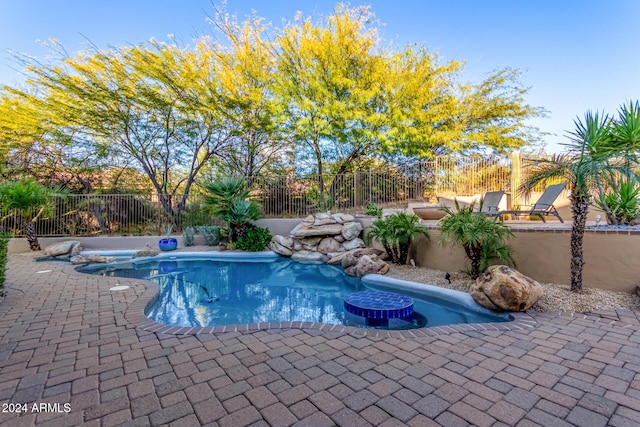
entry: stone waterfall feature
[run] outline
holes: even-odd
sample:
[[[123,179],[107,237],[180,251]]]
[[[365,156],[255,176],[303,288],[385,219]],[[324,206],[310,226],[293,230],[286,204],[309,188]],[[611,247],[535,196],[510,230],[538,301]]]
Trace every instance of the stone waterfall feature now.
[[[320,261],[332,264],[341,264],[347,274],[360,277],[366,274],[372,273],[385,274],[389,268],[386,262],[382,259],[383,251],[367,248],[363,240],[359,237],[363,229],[362,225],[351,215],[338,213],[331,215],[326,212],[314,215],[310,215],[306,218],[291,231],[288,237],[280,235],[274,236],[268,246],[270,250],[293,259],[304,261]]]

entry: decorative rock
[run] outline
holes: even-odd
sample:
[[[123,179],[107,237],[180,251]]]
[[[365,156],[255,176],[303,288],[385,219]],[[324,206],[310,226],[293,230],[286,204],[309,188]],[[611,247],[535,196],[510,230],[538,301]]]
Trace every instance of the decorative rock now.
[[[159,249],[155,249],[147,248],[149,249],[144,249],[138,251],[132,255],[132,258],[145,257],[152,257],[157,255],[161,252],[160,251]]]
[[[343,224],[342,233],[341,233],[345,240],[352,240],[358,237],[363,228],[361,224],[357,222],[351,221],[353,222],[348,222]]]
[[[509,267],[502,265],[495,265],[489,267],[486,272],[477,279],[470,287],[469,291],[471,295],[477,303],[485,307],[496,310],[513,311],[524,311],[528,309],[538,301],[543,296],[543,288],[538,282]]]
[[[284,256],[290,257],[293,253],[293,240],[289,238],[283,236],[277,235],[272,238],[272,239],[268,246],[269,250],[270,250]]]
[[[309,226],[305,223],[301,223],[293,229],[290,233],[290,237],[297,238],[301,238],[313,236],[330,236],[337,235],[342,233],[342,225],[338,224],[331,224],[315,227],[317,226]]]
[[[366,247],[366,246],[363,240],[359,238],[354,238],[353,240],[349,240],[344,242],[342,245],[346,250],[350,250],[358,248],[362,248]]]
[[[356,257],[363,255],[375,255],[381,258],[381,254],[386,253],[383,251],[378,249],[372,248],[358,248],[350,251],[340,252],[334,252],[327,254],[330,258],[327,264],[332,264],[334,265],[341,264],[343,258],[350,254],[354,255]]]
[[[317,252],[301,250],[293,253],[291,258],[295,260],[306,261],[323,261],[325,256],[324,254]]]
[[[87,255],[89,256],[76,255],[71,258],[70,261],[73,264],[97,263],[107,263],[115,261],[117,259],[114,257],[110,257],[99,255]]]
[[[337,222],[336,220],[330,217],[331,218],[321,219],[316,219],[313,224],[315,226],[319,226],[331,224],[336,224]]]
[[[61,255],[66,255],[68,254],[72,256],[80,253],[82,249],[81,243],[75,240],[66,241],[55,243],[48,246],[44,249],[44,254],[53,257]]]
[[[359,259],[355,267],[355,272],[357,277],[361,277],[367,274],[385,274],[389,269],[389,265],[383,261],[378,259],[375,255],[362,255]]]
[[[321,261],[336,265],[341,264],[347,274],[360,277],[365,274],[373,273],[384,274],[389,270],[388,264],[382,260],[380,255],[384,252],[373,248],[367,248],[363,240],[358,237],[363,229],[362,225],[354,220],[352,215],[338,213],[331,215],[327,213],[320,213],[306,218],[291,231],[288,238],[283,236],[274,236],[269,244],[269,249],[284,256],[288,256],[295,260],[310,261]]]
[[[332,252],[336,252],[340,247],[340,243],[333,238],[329,237],[326,237],[320,241],[317,249],[319,253],[320,252],[324,254],[328,254]]]
[[[301,239],[300,243],[305,247],[308,249],[312,247],[316,247],[320,242],[323,238],[318,236],[319,237],[309,237]]]

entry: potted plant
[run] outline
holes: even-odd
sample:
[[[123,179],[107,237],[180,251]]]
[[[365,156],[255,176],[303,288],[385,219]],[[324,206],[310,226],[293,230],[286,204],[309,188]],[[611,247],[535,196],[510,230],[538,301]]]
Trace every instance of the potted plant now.
[[[165,233],[166,238],[160,239],[158,245],[160,250],[164,251],[168,251],[175,250],[178,244],[177,239],[171,237],[171,233],[173,228],[173,224],[167,226],[162,226]]]

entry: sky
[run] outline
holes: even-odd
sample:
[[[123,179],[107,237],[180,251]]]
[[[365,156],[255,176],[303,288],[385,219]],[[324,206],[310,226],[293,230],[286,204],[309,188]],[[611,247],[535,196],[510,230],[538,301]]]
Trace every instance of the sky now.
[[[460,60],[466,61],[462,81],[479,82],[494,70],[507,67],[520,69],[524,73],[520,81],[530,90],[525,99],[527,104],[547,109],[547,117],[527,122],[550,134],[544,138],[547,152],[561,152],[568,133],[575,129],[574,119],[583,117],[588,110],[616,114],[622,104],[640,99],[640,0],[350,0],[350,6],[369,5],[381,24],[380,33],[383,45],[390,43],[400,48],[408,44],[418,43],[439,54],[443,61]],[[70,55],[92,44],[100,48],[138,44],[153,38],[163,41],[173,34],[181,43],[190,44],[194,38],[214,32],[205,18],[214,15],[213,2],[208,0],[0,0],[0,85],[18,86],[23,81],[19,66],[9,52],[19,52],[45,60],[50,53],[40,42],[52,37],[61,43]],[[326,0],[227,0],[226,9],[242,20],[253,11],[278,27],[301,11],[306,15],[329,15],[337,2]]]

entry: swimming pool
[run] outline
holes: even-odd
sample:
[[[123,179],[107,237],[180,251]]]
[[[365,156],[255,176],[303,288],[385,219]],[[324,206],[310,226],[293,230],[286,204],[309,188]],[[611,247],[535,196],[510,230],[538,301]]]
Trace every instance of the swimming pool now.
[[[344,297],[349,293],[365,290],[377,290],[401,293],[414,299],[414,317],[406,321],[395,319],[388,325],[387,329],[408,329],[462,323],[502,322],[512,320],[507,314],[497,314],[477,305],[468,294],[372,275],[366,276],[362,280],[346,275],[341,267],[318,263],[304,263],[266,253],[252,254],[229,253],[222,255],[182,255],[121,261],[105,265],[91,265],[77,269],[84,273],[153,280],[160,285],[160,295],[147,309],[144,315],[156,322],[175,326],[196,327],[258,323],[297,321],[365,327],[363,320],[344,311]]]

